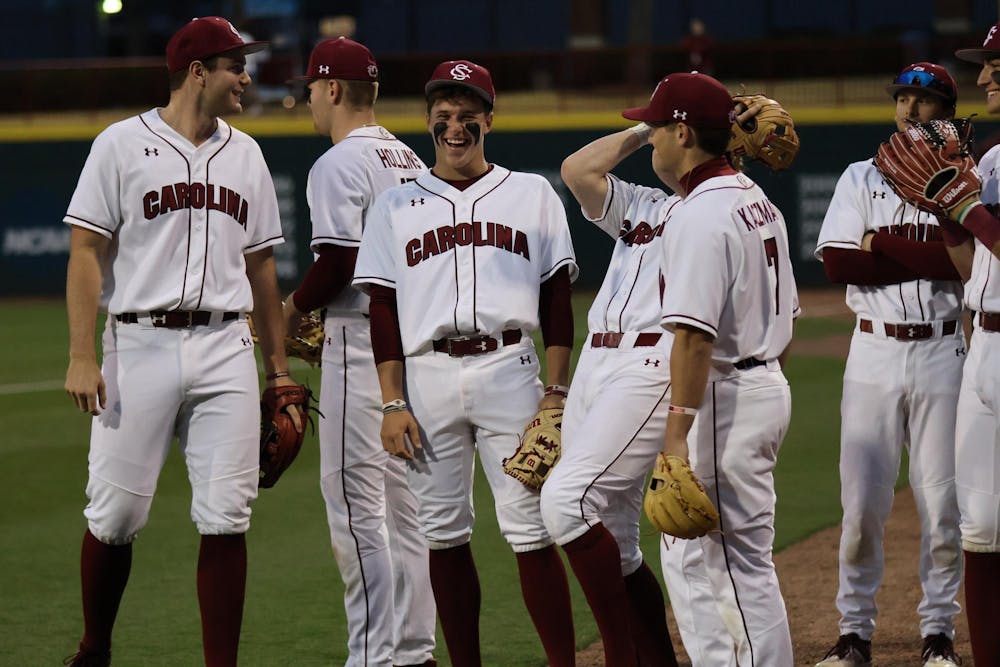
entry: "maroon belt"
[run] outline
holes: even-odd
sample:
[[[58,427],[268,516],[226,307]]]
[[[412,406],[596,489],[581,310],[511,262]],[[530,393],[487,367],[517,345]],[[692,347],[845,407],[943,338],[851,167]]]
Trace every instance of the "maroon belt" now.
[[[460,357],[469,355],[482,354],[496,350],[500,345],[496,337],[489,335],[469,335],[435,339],[433,343],[433,349],[437,352],[444,352],[454,357]],[[500,338],[504,346],[519,343],[522,337],[522,332],[518,329],[512,329],[502,331]]]
[[[1000,313],[996,313],[978,312],[978,323],[980,328],[986,331],[996,332],[1000,331]]]
[[[157,310],[146,313],[125,312],[115,315],[115,319],[121,323],[132,324],[139,323],[140,319],[148,316],[153,327],[182,328],[210,324],[213,313],[209,311],[181,311],[175,310],[169,311]],[[240,312],[222,312],[221,321],[231,321],[239,318]]]
[[[883,323],[886,337],[901,340],[922,340],[934,337],[934,326],[929,323],[903,323],[897,324]],[[942,335],[947,336],[955,333],[957,326],[957,320],[948,320],[942,324]],[[860,318],[859,325],[860,331],[867,333],[874,333],[874,323],[870,320]],[[997,326],[1000,327],[1000,315],[997,315]]]
[[[594,333],[591,337],[591,348],[597,348],[601,347],[608,348],[618,348],[621,344],[624,334],[619,332],[607,332],[605,333]],[[659,333],[640,333],[636,337],[632,347],[644,347],[655,346],[663,335]]]

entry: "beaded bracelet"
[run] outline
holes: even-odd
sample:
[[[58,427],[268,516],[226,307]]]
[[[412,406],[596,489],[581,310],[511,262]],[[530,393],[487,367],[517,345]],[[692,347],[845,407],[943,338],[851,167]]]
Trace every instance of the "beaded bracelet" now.
[[[544,395],[559,395],[564,397],[568,396],[569,387],[562,385],[547,385],[544,390]]]
[[[280,371],[266,375],[266,380],[272,380],[284,377],[290,377],[290,373],[287,371]]]

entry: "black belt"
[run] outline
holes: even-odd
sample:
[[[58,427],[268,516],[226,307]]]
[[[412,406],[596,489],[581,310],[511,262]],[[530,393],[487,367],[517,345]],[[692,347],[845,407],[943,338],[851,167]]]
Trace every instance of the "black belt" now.
[[[183,311],[175,310],[169,311],[157,310],[146,313],[125,312],[115,315],[115,319],[120,323],[131,324],[139,323],[141,318],[149,317],[151,324],[155,327],[178,328],[185,328],[193,326],[201,326],[210,324],[213,313],[209,311]],[[230,321],[240,318],[240,312],[222,312],[221,321]]]
[[[738,361],[734,363],[735,368],[739,370],[747,370],[761,366],[766,365],[766,361],[751,357]]]
[[[455,357],[487,353],[499,349],[500,343],[496,337],[489,335],[468,335],[435,339],[433,343],[433,349],[437,352],[444,352]],[[504,346],[515,344],[521,341],[522,333],[520,329],[512,329],[502,331],[500,338]]]

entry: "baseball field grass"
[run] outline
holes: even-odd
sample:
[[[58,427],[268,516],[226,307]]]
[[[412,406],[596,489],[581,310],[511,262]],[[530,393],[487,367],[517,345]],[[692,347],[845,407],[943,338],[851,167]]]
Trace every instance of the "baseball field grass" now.
[[[54,665],[73,651],[83,628],[79,596],[79,548],[83,531],[89,418],[77,412],[61,388],[68,354],[65,309],[62,300],[0,301],[0,406],[2,481],[0,485],[0,665]],[[315,435],[310,434],[299,458],[274,489],[263,490],[255,505],[249,541],[248,589],[239,664],[253,666],[343,664],[346,656],[342,585],[330,550],[325,515],[318,483],[318,456]],[[190,492],[182,459],[175,450],[167,460],[147,527],[136,541],[132,574],[115,629],[114,665],[121,666],[201,665],[200,630],[195,584],[198,536],[189,516]],[[778,461],[776,549],[783,548],[840,519],[837,447],[842,359],[819,354],[793,356],[786,370],[793,390],[793,420]],[[473,543],[483,589],[482,631],[485,664],[496,666],[544,665],[544,656],[522,603],[513,555],[499,536],[487,483],[480,473],[476,480],[477,525]],[[850,333],[851,323],[839,318],[810,318],[806,314],[798,325],[797,338],[805,340]],[[597,639],[595,624],[576,581],[572,582],[577,643],[582,648]],[[593,295],[579,294],[574,303],[580,342],[586,333],[586,311]],[[644,523],[644,550],[654,571],[658,570],[657,535]],[[296,378],[319,386],[318,372],[293,363]],[[450,665],[440,635],[437,656],[441,665]]]

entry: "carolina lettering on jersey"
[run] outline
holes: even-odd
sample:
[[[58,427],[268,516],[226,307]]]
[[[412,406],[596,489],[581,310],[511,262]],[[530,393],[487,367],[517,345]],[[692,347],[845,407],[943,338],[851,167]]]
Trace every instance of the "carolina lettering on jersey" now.
[[[523,232],[495,222],[475,221],[471,223],[462,222],[453,226],[447,225],[425,232],[422,238],[411,239],[405,246],[407,265],[411,267],[429,258],[452,250],[458,245],[490,246],[520,255],[530,261],[527,237]]]
[[[777,213],[772,203],[766,198],[765,198],[736,209],[745,224],[748,231],[764,226],[777,220]]]
[[[211,184],[180,182],[163,186],[160,191],[149,191],[143,197],[143,207],[144,217],[148,220],[170,212],[187,208],[217,210],[227,214],[240,224],[245,226],[248,218],[248,201],[237,192],[228,188]]]
[[[630,220],[623,220],[622,226],[619,232],[619,236],[627,246],[640,245],[648,244],[655,238],[662,236],[665,222],[662,222],[654,227],[643,221],[639,223],[633,228]]]
[[[385,148],[375,149],[376,155],[380,158],[382,165],[386,168],[423,170],[424,166],[417,155],[409,149]]]
[[[907,223],[905,224],[895,224],[878,227],[877,231],[903,237],[909,240],[924,241],[942,241],[942,236],[940,226],[926,223]]]

